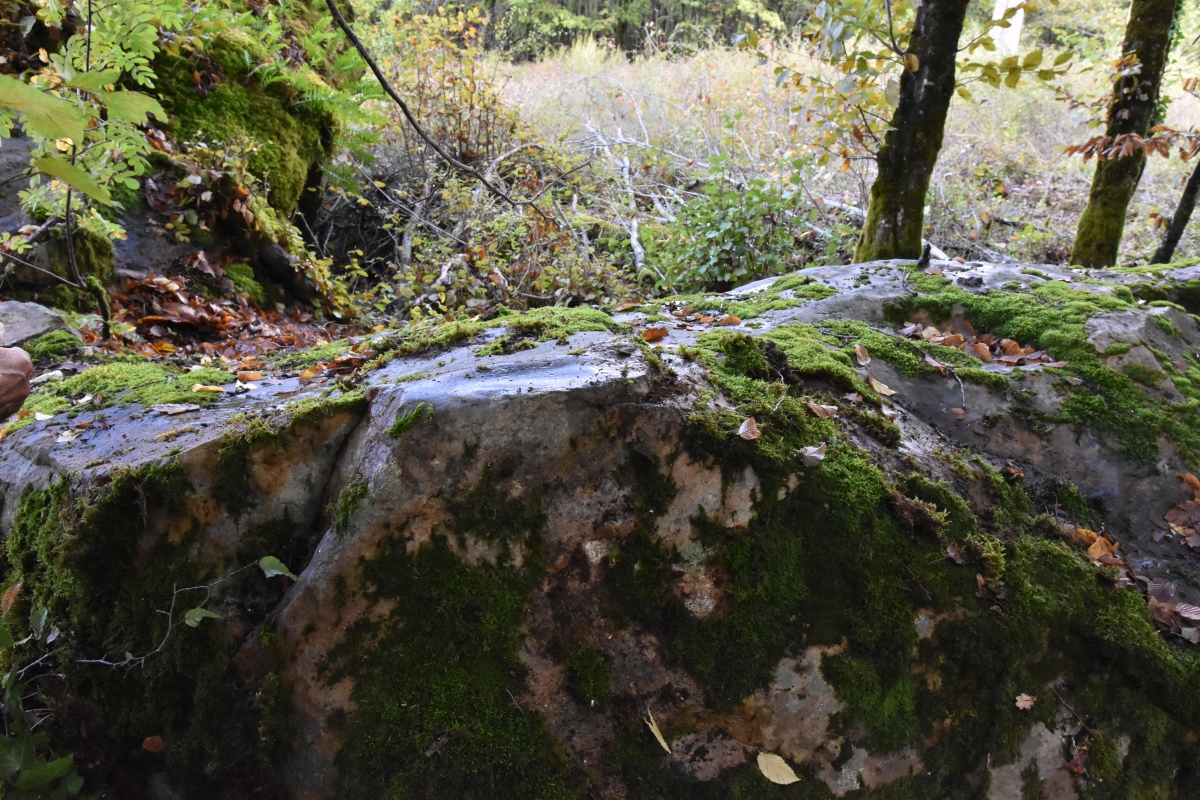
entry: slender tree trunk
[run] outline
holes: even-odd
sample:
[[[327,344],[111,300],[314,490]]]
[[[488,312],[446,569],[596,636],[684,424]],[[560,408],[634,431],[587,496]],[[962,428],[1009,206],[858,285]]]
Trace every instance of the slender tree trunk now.
[[[918,9],[907,53],[917,59],[917,71],[905,71],[901,78],[899,102],[877,157],[878,173],[871,189],[869,207],[855,255],[856,262],[892,258],[918,258],[922,251],[924,206],[932,172],[942,146],[946,116],[955,88],[955,70],[958,44],[969,0],[926,0]]]
[[[1150,263],[1155,264],[1166,264],[1172,260],[1175,250],[1190,219],[1200,195],[1200,161],[1192,171],[1186,184],[1176,209],[1164,233],[1163,238]]]
[[[1106,135],[1113,138],[1130,134],[1145,137],[1154,121],[1161,81],[1166,64],[1172,36],[1172,31],[1180,0],[1133,0],[1122,49],[1123,54],[1136,56],[1140,70],[1137,74],[1120,76],[1115,82]],[[1088,267],[1108,267],[1116,263],[1128,206],[1144,169],[1147,155],[1139,148],[1133,155],[1098,160],[1087,206],[1079,222],[1071,259],[1072,263]]]
[[[1009,28],[993,28],[992,36],[997,48],[997,52],[1005,56],[1016,54],[1019,49],[1019,41],[1023,26],[1025,14],[1024,9],[1020,9],[1011,17]],[[1021,4],[1021,0],[996,0],[993,13],[993,20],[1000,20],[1010,8]]]

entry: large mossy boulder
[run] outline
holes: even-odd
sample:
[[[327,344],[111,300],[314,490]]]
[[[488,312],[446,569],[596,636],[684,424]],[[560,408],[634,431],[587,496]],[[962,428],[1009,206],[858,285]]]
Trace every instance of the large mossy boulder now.
[[[1184,601],[1197,595],[1197,558],[1163,519],[1190,491],[1175,477],[1196,465],[1200,328],[1175,306],[1142,307],[1126,285],[1138,276],[945,264],[940,278],[889,262],[812,270],[724,295],[688,297],[611,317],[592,310],[548,310],[378,337],[352,351],[338,344],[276,364],[274,381],[192,411],[147,408],[122,391],[106,391],[102,408],[54,404],[55,418],[27,423],[0,441],[0,514],[14,622],[44,609],[56,630],[42,693],[55,712],[54,746],[76,755],[91,789],[127,797],[548,798],[1191,798],[1200,790],[1200,658]],[[1011,367],[900,332],[908,325],[989,333],[1055,359]],[[343,356],[365,361],[355,380],[301,385],[292,372]],[[782,786],[763,777],[760,756],[781,756],[800,779]],[[1099,529],[1118,543],[1124,562],[1094,544]],[[257,568],[265,556],[278,557],[296,578]],[[32,642],[15,655],[31,662],[48,648]],[[1162,372],[1126,356],[1141,346]],[[665,326],[656,350],[639,332]]]

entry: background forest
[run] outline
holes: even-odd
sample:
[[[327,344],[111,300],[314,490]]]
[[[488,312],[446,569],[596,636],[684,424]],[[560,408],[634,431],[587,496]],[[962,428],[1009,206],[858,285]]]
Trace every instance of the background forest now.
[[[73,105],[79,119],[105,118],[81,148],[62,130],[39,131],[22,115],[29,137],[4,144],[8,159],[41,159],[31,178],[9,177],[11,223],[2,236],[7,257],[1,292],[77,311],[94,338],[149,353],[246,351],[251,326],[265,320],[295,334],[292,344],[324,340],[330,333],[286,324],[333,318],[368,326],[553,304],[620,303],[658,295],[721,288],[810,264],[851,262],[875,172],[875,155],[897,98],[897,58],[879,45],[886,11],[893,12],[890,36],[905,36],[915,10],[903,2],[692,2],[427,4],[356,2],[345,10],[363,41],[433,140],[490,180],[492,190],[440,157],[407,124],[317,1],[184,3],[180,0],[143,0],[127,5],[8,3],[3,44],[9,74]],[[1006,16],[989,3],[969,5],[945,139],[926,200],[925,239],[950,258],[1064,264],[1083,209],[1115,77],[1132,67],[1119,56],[1129,4],[1067,1],[1015,5]],[[1200,6],[1182,3],[1175,21],[1149,163],[1130,204],[1120,258],[1126,266],[1149,261],[1183,190],[1197,117],[1195,40],[1200,31]],[[1197,256],[1196,236],[1187,230],[1171,258]],[[237,300],[225,318],[203,310],[212,299]],[[163,275],[180,287],[165,299],[183,308],[163,310]],[[131,108],[105,106],[121,94],[138,99]],[[107,242],[116,244],[119,275],[112,272]],[[1018,12],[1025,20],[1015,50],[1011,43]],[[80,169],[97,191],[68,174],[65,167]],[[9,126],[24,107],[10,103]]]

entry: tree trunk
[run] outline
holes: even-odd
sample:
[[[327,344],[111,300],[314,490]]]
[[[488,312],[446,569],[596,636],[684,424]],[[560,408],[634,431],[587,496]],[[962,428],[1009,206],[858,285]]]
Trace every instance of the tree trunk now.
[[[1170,262],[1174,255],[1175,250],[1190,219],[1200,195],[1200,162],[1198,162],[1186,183],[1177,207],[1164,233],[1163,238],[1150,263],[1155,264],[1165,264]]]
[[[904,71],[900,83],[899,102],[877,157],[878,173],[871,189],[869,207],[855,255],[856,262],[892,258],[918,258],[922,252],[924,206],[932,172],[943,142],[945,120],[955,88],[955,70],[958,44],[969,0],[926,0],[918,9],[907,53],[917,58],[917,71]]]
[[[992,36],[999,54],[1007,56],[1016,54],[1019,49],[1019,42],[1026,11],[1022,8],[1017,10],[1010,20],[1009,28],[993,28]],[[1001,20],[1009,8],[1020,5],[1023,0],[996,0],[993,13],[993,20]]]
[[[1154,120],[1162,77],[1166,64],[1179,0],[1133,0],[1122,51],[1126,55],[1135,54],[1141,71],[1137,74],[1120,76],[1115,83],[1106,133],[1111,138],[1132,134],[1145,138]],[[1088,267],[1108,267],[1116,263],[1128,205],[1140,180],[1146,160],[1146,154],[1139,148],[1133,155],[1098,160],[1088,202],[1079,223],[1071,257],[1071,263]]]

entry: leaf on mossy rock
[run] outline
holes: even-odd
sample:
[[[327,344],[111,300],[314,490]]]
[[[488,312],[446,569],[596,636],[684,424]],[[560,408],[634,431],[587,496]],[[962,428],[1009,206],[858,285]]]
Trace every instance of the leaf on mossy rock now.
[[[761,436],[761,432],[758,427],[754,418],[750,417],[743,421],[737,433],[737,435],[746,440],[755,440]]]
[[[1036,697],[1028,694],[1022,693],[1015,698],[1015,705],[1020,710],[1027,711],[1033,708],[1036,701]]]
[[[788,785],[799,782],[799,778],[787,762],[779,756],[771,753],[760,752],[757,757],[757,764],[760,771],[767,780],[778,785]]]
[[[806,400],[806,404],[815,415],[820,418],[827,418],[836,417],[838,412],[838,407],[831,405],[825,405],[816,403]]]
[[[23,581],[19,581],[6,589],[0,599],[0,616],[7,616],[20,592],[23,586]]]
[[[872,376],[868,375],[868,381],[871,387],[879,394],[885,396],[891,396],[896,394],[896,392],[886,385],[876,379]]]
[[[647,725],[657,741],[668,754],[671,754],[671,749],[664,737],[654,718],[651,710],[647,709],[647,713],[644,721]]]
[[[872,358],[869,352],[865,346],[861,344],[857,344],[854,349],[857,361],[861,365],[865,366],[871,363]]]
[[[658,341],[666,337],[669,333],[668,329],[664,327],[651,327],[646,329],[642,332],[641,337],[644,341],[651,342]]]
[[[802,452],[802,461],[805,467],[815,467],[822,463],[825,458],[827,449],[826,442],[816,446],[806,447]]]

